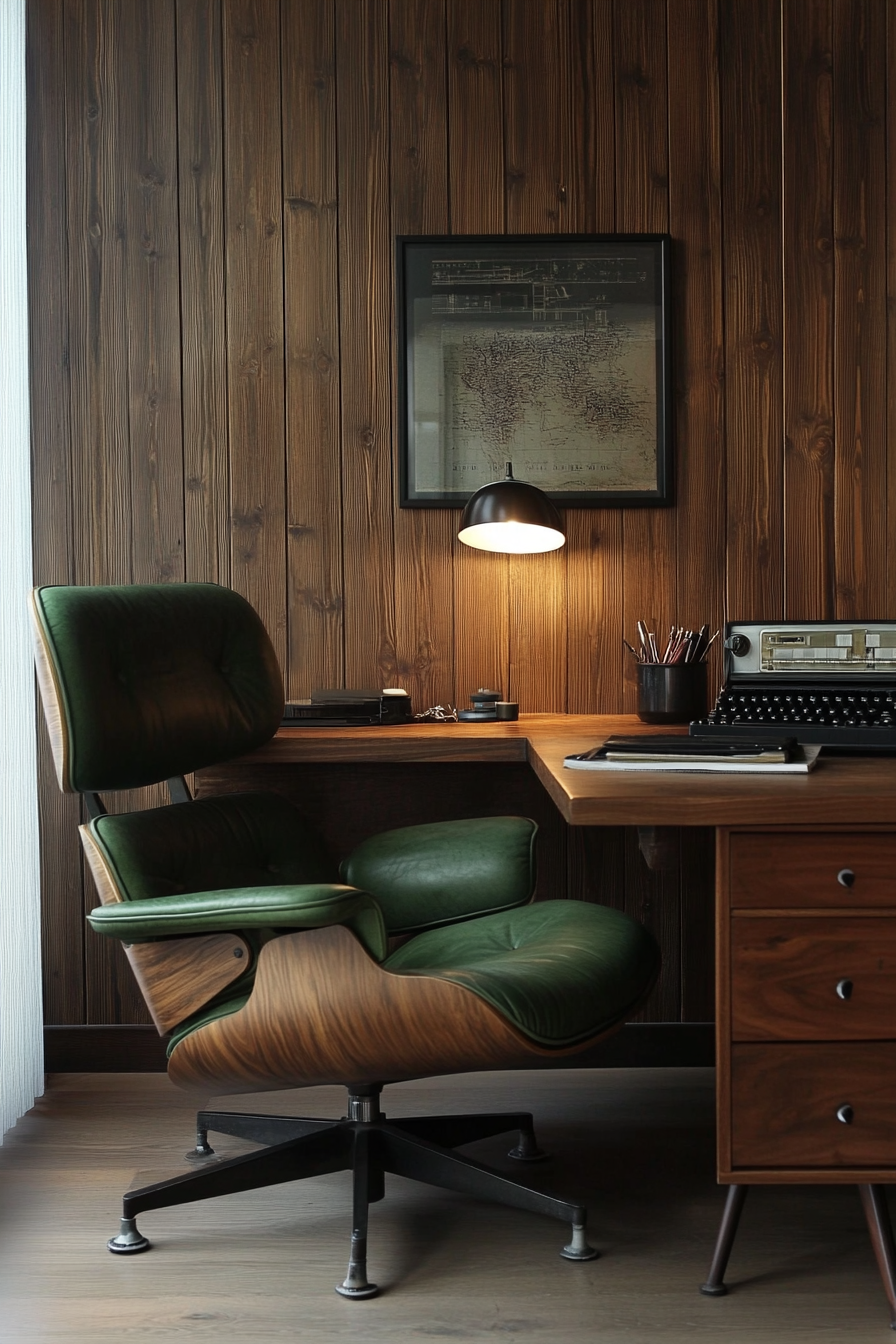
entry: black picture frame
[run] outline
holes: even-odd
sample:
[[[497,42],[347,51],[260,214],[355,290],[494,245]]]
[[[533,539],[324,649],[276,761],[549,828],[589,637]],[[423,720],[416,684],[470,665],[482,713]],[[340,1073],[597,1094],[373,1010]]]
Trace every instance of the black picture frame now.
[[[670,339],[671,241],[667,234],[398,236],[396,243],[400,507],[462,507],[477,488],[502,477],[510,461],[516,478],[530,482],[563,507],[662,506],[672,503],[671,343]]]

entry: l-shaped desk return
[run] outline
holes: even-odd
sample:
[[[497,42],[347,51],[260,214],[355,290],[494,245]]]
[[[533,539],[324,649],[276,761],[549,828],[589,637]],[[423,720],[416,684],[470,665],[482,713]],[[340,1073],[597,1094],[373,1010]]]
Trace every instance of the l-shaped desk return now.
[[[668,731],[648,727],[632,716],[530,714],[513,723],[410,724],[393,727],[283,729],[263,748],[215,771],[237,771],[243,766],[319,764],[510,763],[528,762],[567,823],[578,826],[841,826],[896,825],[896,758],[822,757],[817,769],[805,776],[770,777],[766,774],[667,774],[572,771],[563,767],[564,756],[597,744],[611,734]]]

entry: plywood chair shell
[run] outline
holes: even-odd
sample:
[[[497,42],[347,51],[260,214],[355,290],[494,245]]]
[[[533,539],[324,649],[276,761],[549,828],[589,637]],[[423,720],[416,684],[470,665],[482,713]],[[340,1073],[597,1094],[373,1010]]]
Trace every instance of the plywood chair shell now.
[[[124,944],[124,950],[158,1032],[162,1036],[200,1009],[229,984],[242,975],[249,963],[251,952],[245,940],[233,933],[213,933],[135,944]]]
[[[101,904],[105,905],[121,903],[124,899],[113,872],[108,863],[104,854],[91,832],[87,824],[79,826],[79,833],[83,850],[93,877],[100,899]]]
[[[597,1036],[570,1049],[552,1050],[537,1046],[509,1024],[500,1013],[465,987],[430,976],[393,974],[377,964],[343,925],[279,936],[260,950],[253,994],[242,1009],[196,1030],[176,1046],[169,1061],[169,1078],[181,1088],[219,1094],[272,1090],[339,1082],[374,1083],[484,1069],[524,1067],[578,1052],[593,1043]]]
[[[51,655],[38,608],[36,593],[32,590],[29,603],[36,672],[57,780],[61,791],[68,793],[75,792],[69,777],[69,761],[70,751],[68,731],[61,690],[54,661]]]
[[[220,991],[241,975],[249,964],[251,951],[246,941],[235,933],[209,933],[144,943],[124,944],[125,952],[156,1028],[162,1036],[204,1006]],[[123,898],[114,874],[88,826],[83,824],[79,829],[83,849],[103,905],[121,903]]]

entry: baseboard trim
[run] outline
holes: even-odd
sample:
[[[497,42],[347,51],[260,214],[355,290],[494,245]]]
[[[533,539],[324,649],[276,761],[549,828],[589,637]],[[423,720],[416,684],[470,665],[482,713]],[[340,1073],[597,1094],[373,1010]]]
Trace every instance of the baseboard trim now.
[[[44,1026],[45,1071],[49,1073],[66,1072],[166,1072],[166,1043],[152,1025],[95,1025],[57,1026]]]
[[[151,1025],[94,1025],[90,1026],[46,1026],[44,1030],[45,1072],[166,1072],[165,1042]],[[705,1066],[715,1064],[713,1023],[630,1023],[588,1052],[551,1063],[550,1067],[672,1067]]]
[[[554,1063],[552,1067],[597,1067],[614,1068],[637,1067],[702,1067],[715,1065],[715,1023],[628,1023],[613,1035],[590,1050]]]

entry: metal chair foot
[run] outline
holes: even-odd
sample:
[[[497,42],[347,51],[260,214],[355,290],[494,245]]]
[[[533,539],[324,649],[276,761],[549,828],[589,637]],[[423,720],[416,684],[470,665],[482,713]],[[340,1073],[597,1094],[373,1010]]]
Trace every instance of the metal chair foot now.
[[[203,1147],[198,1146],[184,1154],[185,1160],[192,1163],[196,1163],[209,1161],[214,1158],[219,1158],[224,1155],[215,1151],[210,1145],[207,1144]]]
[[[700,1286],[700,1292],[705,1295],[713,1297],[727,1296],[728,1290],[724,1283],[717,1284],[705,1283]]]
[[[518,1144],[508,1151],[508,1157],[521,1162],[539,1162],[547,1160],[550,1155],[539,1147],[534,1130],[520,1130]]]
[[[599,1252],[588,1244],[585,1235],[585,1223],[580,1224],[572,1224],[572,1240],[560,1253],[563,1258],[576,1261],[590,1261],[599,1257]]]
[[[367,1278],[366,1259],[366,1237],[362,1238],[353,1235],[351,1245],[350,1259],[346,1278],[342,1284],[336,1286],[335,1291],[343,1297],[354,1299],[366,1299],[377,1295],[379,1291],[377,1285],[369,1282]]]
[[[218,1155],[208,1142],[208,1128],[202,1124],[197,1124],[196,1146],[185,1154],[185,1160],[192,1162],[205,1161]]]
[[[117,1236],[110,1239],[107,1243],[107,1249],[116,1254],[136,1254],[150,1249],[151,1243],[137,1229],[135,1219],[122,1217],[120,1221],[120,1230]]]

